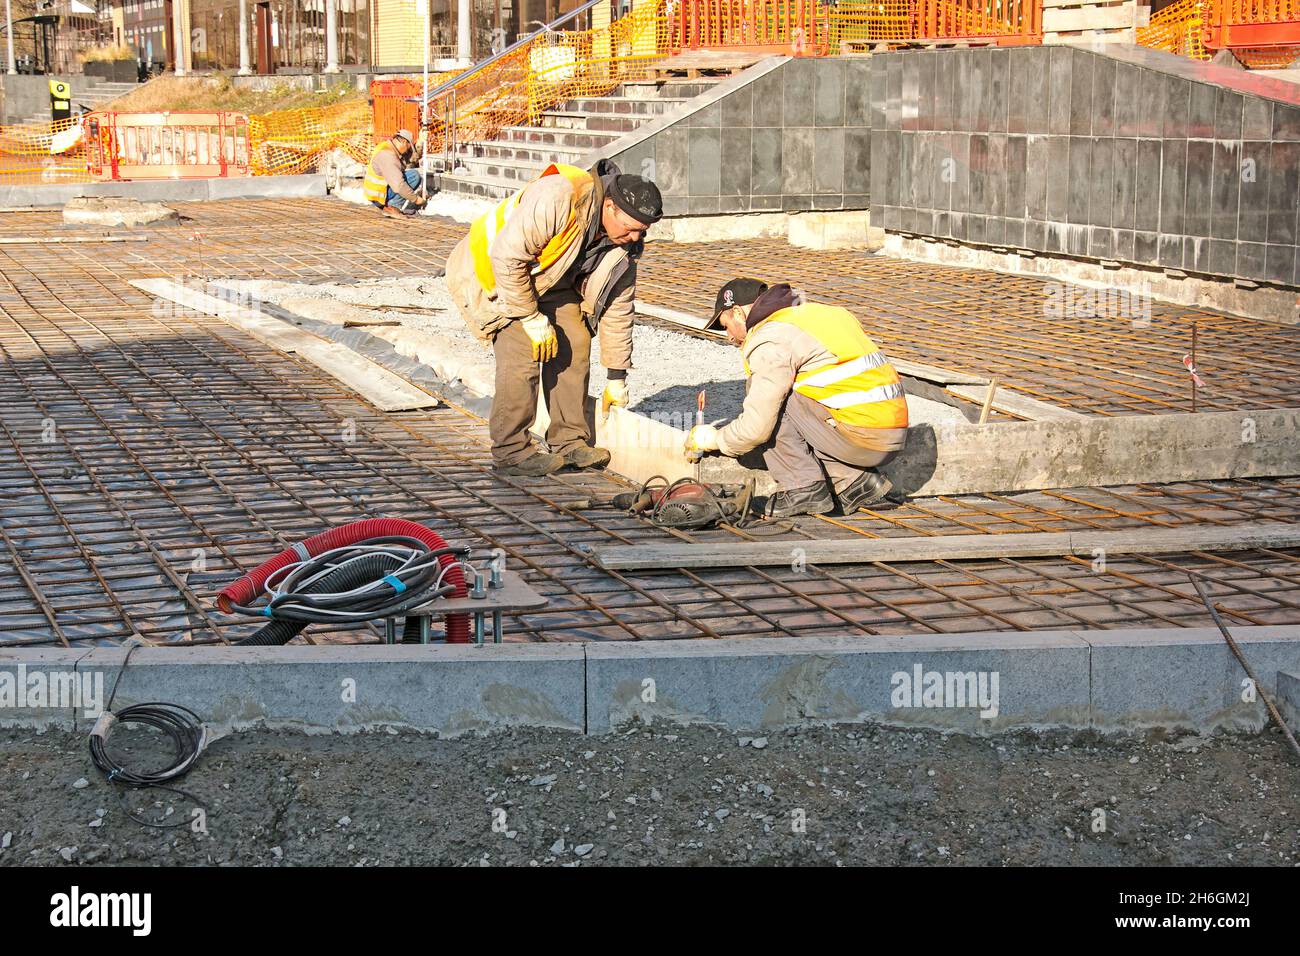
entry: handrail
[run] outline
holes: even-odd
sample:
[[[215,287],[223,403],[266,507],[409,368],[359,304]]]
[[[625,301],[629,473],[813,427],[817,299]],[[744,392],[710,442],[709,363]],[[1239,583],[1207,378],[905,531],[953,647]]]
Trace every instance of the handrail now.
[[[422,96],[410,97],[405,101],[419,103],[425,106],[440,94],[469,79],[484,69],[540,35],[551,31],[575,18],[580,14],[608,0],[589,0],[585,3],[535,31],[517,39],[514,43],[473,66],[468,70],[449,79]]]

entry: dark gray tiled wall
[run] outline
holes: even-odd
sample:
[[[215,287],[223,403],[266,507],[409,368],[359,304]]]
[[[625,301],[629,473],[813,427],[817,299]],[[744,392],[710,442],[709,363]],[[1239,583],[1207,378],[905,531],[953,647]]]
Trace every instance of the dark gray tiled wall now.
[[[770,211],[867,208],[871,146],[870,63],[864,59],[807,58],[789,60],[751,83],[731,91],[710,105],[654,133],[636,145],[612,156],[624,170],[646,170],[645,160],[653,160],[653,171],[664,197],[664,211],[669,216]]]
[[[1152,50],[1120,59],[1066,46],[905,52],[870,57],[870,112],[874,128],[870,163],[872,221],[888,229],[993,245],[1300,285],[1297,239],[1300,230],[1300,93],[1290,102],[1191,78],[1185,64],[1165,62]]]

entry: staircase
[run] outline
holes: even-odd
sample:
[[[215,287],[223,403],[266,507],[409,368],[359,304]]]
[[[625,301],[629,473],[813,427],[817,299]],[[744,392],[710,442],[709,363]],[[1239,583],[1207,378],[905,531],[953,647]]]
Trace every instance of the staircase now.
[[[677,111],[686,102],[708,89],[716,79],[670,79],[663,81],[628,82],[615,88],[608,96],[573,98],[539,115],[536,125],[504,127],[494,140],[457,145],[454,170],[440,174],[438,183],[443,192],[492,199],[505,198],[539,175],[548,164],[557,163],[585,166],[585,156],[643,125]]]
[[[88,80],[75,76],[72,80],[72,103],[74,108],[83,107],[88,111],[99,110],[112,101],[138,88],[139,83],[114,82],[99,80]],[[12,118],[8,121],[12,125],[24,125],[47,124],[51,122],[51,113],[48,105],[28,116],[20,119]]]

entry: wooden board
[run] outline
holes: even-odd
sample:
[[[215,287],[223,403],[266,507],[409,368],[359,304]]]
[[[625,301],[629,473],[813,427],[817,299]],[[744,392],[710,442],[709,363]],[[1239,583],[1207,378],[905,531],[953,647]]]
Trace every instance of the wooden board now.
[[[1136,9],[1131,3],[1117,6],[1043,10],[1042,24],[1045,32],[1068,32],[1073,31],[1122,29],[1133,28],[1136,24]]]
[[[1073,419],[1085,417],[1081,413],[1032,398],[1016,391],[999,386],[994,395],[992,407],[996,410],[1030,421]],[[982,404],[987,390],[987,386],[949,385],[947,390],[961,397]]]
[[[1093,559],[1128,554],[1179,553],[1193,551],[1227,551],[1300,547],[1300,523],[1262,522],[1223,526],[1200,525],[1183,528],[1147,528],[1113,531],[957,535],[818,541],[794,538],[781,541],[648,545],[621,545],[596,548],[593,557],[602,567],[613,570],[636,570],[790,565],[795,560],[816,565],[836,564],[895,563],[943,560],[983,560],[1007,557],[1043,557],[1073,555]]]

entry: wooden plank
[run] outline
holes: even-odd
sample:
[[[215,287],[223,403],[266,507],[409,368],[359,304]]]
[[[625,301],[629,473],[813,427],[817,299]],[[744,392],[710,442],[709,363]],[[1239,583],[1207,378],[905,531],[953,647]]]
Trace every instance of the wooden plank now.
[[[971,385],[984,385],[988,379],[977,375],[891,357],[890,361],[899,374],[944,385],[955,383]],[[701,316],[637,300],[635,304],[635,312],[699,331],[705,331],[708,320]],[[721,331],[714,332],[720,340],[725,337]]]
[[[297,353],[345,385],[351,388],[382,411],[406,411],[438,407],[438,399],[344,345],[319,340],[298,345]]]
[[[258,311],[172,280],[160,279],[131,280],[131,285],[151,295],[218,318],[242,330],[264,344],[283,352],[294,353],[300,344],[318,337]]]
[[[675,323],[697,331],[704,331],[708,323],[708,319],[704,317],[645,302],[639,299],[633,304],[636,313]]]
[[[992,406],[998,410],[1031,421],[1074,419],[1086,417],[1079,412],[1041,401],[1004,387],[999,387],[993,399]],[[976,402],[983,403],[986,396],[986,385],[949,385],[948,391]]]
[[[983,560],[1010,557],[1040,557],[1072,555],[1089,558],[1198,551],[1230,551],[1300,547],[1300,523],[1254,522],[1224,526],[1200,525],[1183,528],[1140,528],[1112,531],[951,535],[920,537],[815,541],[799,539],[753,542],[609,546],[596,548],[592,556],[602,567],[613,570],[638,570],[789,565],[795,559],[814,565],[916,562],[942,560]]]
[[[1136,20],[1136,7],[1126,5],[1118,7],[1094,7],[1074,9],[1056,9],[1043,11],[1042,23],[1044,32],[1068,32],[1072,31],[1121,29],[1134,27]]]

